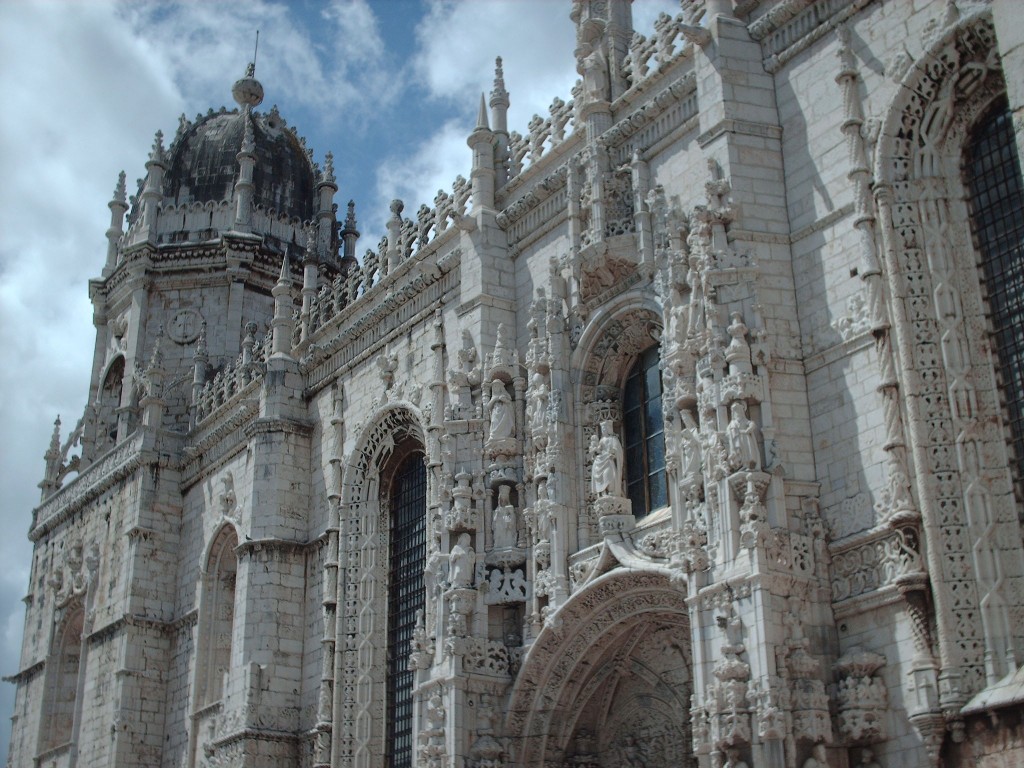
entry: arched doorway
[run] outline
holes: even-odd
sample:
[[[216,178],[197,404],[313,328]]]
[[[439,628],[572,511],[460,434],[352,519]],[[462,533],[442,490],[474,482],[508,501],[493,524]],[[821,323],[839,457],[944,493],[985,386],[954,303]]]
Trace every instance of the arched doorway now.
[[[568,764],[598,768],[621,766],[663,768],[697,765],[692,755],[689,707],[692,688],[692,659],[690,625],[683,592],[662,573],[617,569],[594,580],[571,598],[557,613],[530,648],[512,694],[506,728],[512,747],[512,763],[517,766],[559,765]]]

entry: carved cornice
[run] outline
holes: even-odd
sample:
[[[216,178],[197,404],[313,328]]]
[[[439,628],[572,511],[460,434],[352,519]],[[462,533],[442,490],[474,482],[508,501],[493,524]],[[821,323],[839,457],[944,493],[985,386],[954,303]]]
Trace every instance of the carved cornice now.
[[[649,102],[617,120],[615,124],[598,138],[598,143],[609,148],[617,147],[648,125],[671,106],[696,92],[696,73],[691,71],[687,73],[659,93]]]
[[[568,163],[558,167],[540,181],[526,193],[497,214],[495,221],[500,228],[507,231],[511,225],[522,218],[542,202],[566,185],[568,176]]]
[[[284,555],[304,555],[309,550],[320,546],[320,538],[305,542],[293,541],[269,538],[262,539],[249,539],[240,543],[235,550],[238,557],[250,557],[260,552],[277,553]]]
[[[281,418],[259,418],[246,425],[244,432],[247,439],[260,435],[272,433],[282,433],[308,437],[312,435],[314,430],[314,424],[310,421]]]
[[[56,528],[91,501],[120,481],[132,474],[144,463],[143,441],[144,435],[141,430],[117,445],[69,484],[52,495],[33,511],[33,524],[29,532],[29,540],[36,542]]]
[[[35,677],[43,671],[45,667],[45,660],[41,660],[27,667],[12,675],[0,678],[4,682],[20,685],[26,683]]]

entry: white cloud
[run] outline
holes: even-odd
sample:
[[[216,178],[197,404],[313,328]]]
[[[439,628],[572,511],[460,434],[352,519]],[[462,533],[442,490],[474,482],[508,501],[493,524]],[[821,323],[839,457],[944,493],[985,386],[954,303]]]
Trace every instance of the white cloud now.
[[[568,101],[571,88],[577,77],[574,57],[575,31],[569,16],[570,4],[556,6],[547,0],[434,0],[417,32],[420,47],[414,59],[414,65],[432,97],[445,100],[475,116],[480,92],[488,95],[493,85],[495,56],[502,57],[507,90],[510,94],[509,129],[523,132],[533,113],[547,114],[548,106],[556,96]]]
[[[404,218],[415,218],[418,207],[423,203],[431,205],[438,190],[451,191],[453,182],[457,175],[469,176],[471,156],[466,141],[469,132],[463,121],[454,120],[446,123],[434,134],[414,149],[411,154],[390,158],[380,164],[377,175],[377,204],[374,211],[388,212],[389,201],[398,197],[405,203]],[[368,220],[370,230],[383,232],[384,218],[378,221]],[[373,247],[377,241],[368,239],[366,247]]]

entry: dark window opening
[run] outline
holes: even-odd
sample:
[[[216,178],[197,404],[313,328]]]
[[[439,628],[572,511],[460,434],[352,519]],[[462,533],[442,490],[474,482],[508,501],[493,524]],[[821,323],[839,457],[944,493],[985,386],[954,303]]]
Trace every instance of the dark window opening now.
[[[421,454],[413,454],[403,461],[394,477],[390,502],[390,538],[388,596],[387,683],[386,747],[388,768],[412,768],[414,749],[412,728],[414,672],[408,669],[408,660],[418,612],[424,608],[423,573],[425,567],[426,471]]]
[[[1003,399],[1010,432],[1018,499],[1022,499],[1021,484],[1024,479],[1024,322],[1024,185],[1021,178],[1011,112],[1004,100],[975,129],[963,155],[970,200],[972,230],[980,253],[989,309],[989,317]]]
[[[639,519],[655,509],[667,505],[667,480],[665,470],[665,450],[661,384],[658,347],[652,345],[638,357],[628,374],[623,391],[623,411],[624,445],[627,481],[627,495],[631,500],[634,515]]]

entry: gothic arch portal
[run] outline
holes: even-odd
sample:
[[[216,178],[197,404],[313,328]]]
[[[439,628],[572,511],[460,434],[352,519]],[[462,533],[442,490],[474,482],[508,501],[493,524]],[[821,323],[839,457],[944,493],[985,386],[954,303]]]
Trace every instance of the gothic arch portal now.
[[[602,767],[643,765],[658,768],[694,765],[689,717],[692,659],[690,626],[684,593],[659,572],[617,569],[598,578],[574,595],[542,630],[526,656],[511,696],[506,725],[514,766],[563,765],[563,760]]]
[[[943,676],[949,681],[942,708],[961,706],[969,696],[1010,670],[1015,649],[1024,648],[1024,609],[1019,552],[1019,535],[1001,409],[977,264],[960,170],[964,144],[974,123],[1005,90],[990,11],[981,9],[963,17],[946,16],[927,50],[903,77],[882,127],[876,156],[875,197],[884,250],[883,265],[893,346],[892,357],[899,386],[908,450],[916,473],[912,483],[920,513],[932,581],[942,583],[934,590],[938,654]],[[1016,638],[996,627],[1016,627]]]
[[[415,452],[425,453],[426,440],[422,417],[412,405],[391,404],[378,412],[360,436],[342,472],[341,537],[348,550],[347,564],[339,570],[339,594],[344,596],[338,624],[334,706],[335,717],[332,746],[332,764],[365,768],[382,764],[384,753],[386,633],[388,562],[388,495],[391,476],[406,457]],[[428,472],[428,499],[431,490]]]

